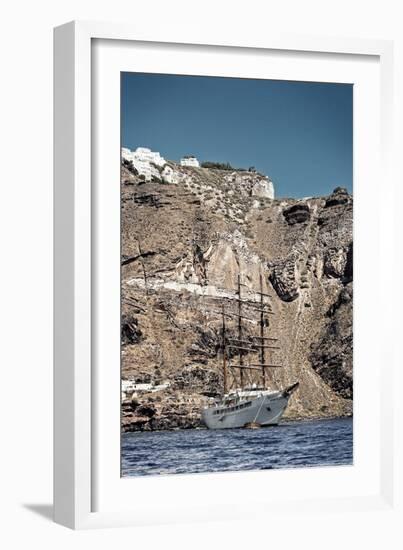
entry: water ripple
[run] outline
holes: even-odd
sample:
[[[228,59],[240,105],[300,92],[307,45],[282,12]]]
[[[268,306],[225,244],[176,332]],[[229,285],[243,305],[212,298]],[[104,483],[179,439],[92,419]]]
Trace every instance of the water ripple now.
[[[353,423],[351,418],[336,419],[304,422],[284,423],[280,426],[256,430],[186,430],[170,432],[145,432],[127,433],[122,435],[122,476],[163,475],[177,473],[193,473],[303,467],[312,466],[352,465],[353,453]]]

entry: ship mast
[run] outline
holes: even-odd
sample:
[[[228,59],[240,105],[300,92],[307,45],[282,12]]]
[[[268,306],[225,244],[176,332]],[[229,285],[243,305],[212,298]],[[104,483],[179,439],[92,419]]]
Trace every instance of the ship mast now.
[[[224,396],[227,392],[227,375],[226,354],[226,335],[225,314],[225,306],[223,302],[222,307],[222,343],[223,365],[223,372],[224,392]]]
[[[224,395],[228,390],[228,374],[231,373],[233,379],[232,383],[237,382],[237,377],[234,373],[234,369],[239,369],[240,386],[241,390],[245,388],[245,376],[248,371],[257,371],[261,374],[262,386],[266,389],[266,368],[282,368],[281,364],[266,363],[266,349],[271,350],[278,350],[277,342],[277,338],[265,336],[266,315],[274,314],[269,303],[264,302],[264,298],[272,296],[263,291],[263,277],[260,273],[260,291],[253,291],[259,295],[259,300],[242,299],[241,291],[241,287],[246,285],[242,283],[240,274],[238,274],[237,285],[237,296],[234,300],[238,302],[238,313],[232,313],[225,311],[225,306],[223,302],[221,312],[211,310],[215,313],[221,313],[222,317],[222,345],[223,363]],[[257,321],[243,314],[242,304],[245,304],[260,313],[259,326],[259,335],[249,336],[244,334],[242,320],[244,319],[255,322]],[[229,337],[227,344],[226,327],[226,317],[238,319],[238,338]],[[239,364],[232,364],[228,355],[227,357],[227,348],[238,350]],[[244,356],[245,353],[258,353],[258,363],[253,363],[247,362],[245,365]],[[248,380],[253,381],[252,373],[248,374]]]
[[[260,315],[260,333],[261,341],[260,350],[261,352],[260,357],[262,369],[262,377],[263,387],[266,388],[265,363],[265,357],[264,336],[264,311],[263,292],[263,288],[262,275],[260,272],[260,304],[261,308]]]
[[[241,305],[241,287],[240,274],[238,274],[238,335],[239,341],[242,341],[242,326]],[[244,387],[244,380],[243,357],[243,351],[240,347],[239,352],[240,377],[240,384],[242,390]]]

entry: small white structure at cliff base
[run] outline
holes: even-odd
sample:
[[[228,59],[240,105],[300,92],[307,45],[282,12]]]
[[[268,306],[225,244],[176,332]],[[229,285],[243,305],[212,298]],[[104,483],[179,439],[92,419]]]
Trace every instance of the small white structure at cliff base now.
[[[167,389],[171,384],[167,381],[161,384],[149,383],[137,383],[133,380],[122,380],[121,387],[121,393],[122,401],[132,396],[136,396],[142,393],[155,393]]]
[[[189,155],[182,157],[180,161],[181,166],[200,167],[200,164],[197,158],[192,155]]]

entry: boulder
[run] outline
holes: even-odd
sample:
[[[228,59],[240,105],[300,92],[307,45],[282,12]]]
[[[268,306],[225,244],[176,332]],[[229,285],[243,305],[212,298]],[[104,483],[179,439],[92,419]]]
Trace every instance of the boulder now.
[[[348,203],[350,200],[350,196],[348,193],[347,189],[342,187],[336,187],[333,192],[327,199],[325,205],[326,208],[344,204]]]

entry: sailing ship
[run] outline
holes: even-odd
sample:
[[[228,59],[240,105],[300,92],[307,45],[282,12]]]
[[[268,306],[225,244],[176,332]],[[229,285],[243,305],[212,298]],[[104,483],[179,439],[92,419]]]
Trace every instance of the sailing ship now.
[[[243,284],[238,274],[238,287],[236,301],[238,306],[237,313],[231,313],[225,310],[225,304],[222,305],[222,358],[224,389],[222,397],[205,407],[202,412],[202,420],[208,429],[215,429],[270,426],[278,424],[288,404],[289,398],[299,385],[298,381],[285,389],[272,389],[267,387],[267,369],[281,368],[282,365],[267,362],[266,355],[277,352],[280,348],[276,345],[277,338],[267,335],[267,329],[270,325],[266,316],[274,314],[267,299],[271,297],[263,291],[262,275],[260,275],[260,290],[253,293],[259,297],[258,301],[250,300],[242,296],[241,291]],[[259,321],[260,331],[258,336],[245,336],[243,321],[248,318],[244,313],[242,308],[246,305],[259,314]],[[226,321],[228,317],[237,319],[238,337],[234,338],[230,337],[227,330]],[[258,353],[260,359],[255,363],[246,363],[245,356],[251,353]],[[232,354],[231,350],[235,350],[239,360],[236,364],[232,363]]]

